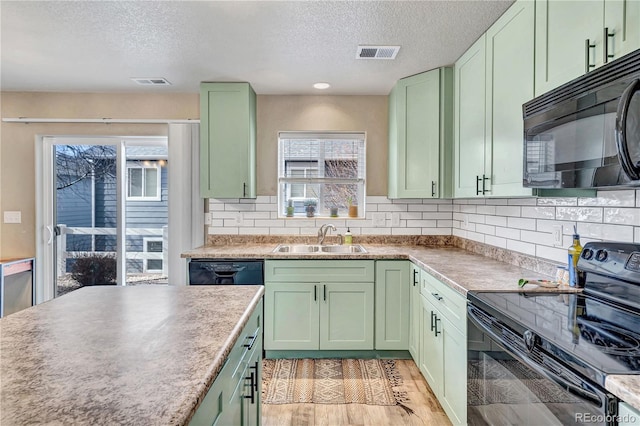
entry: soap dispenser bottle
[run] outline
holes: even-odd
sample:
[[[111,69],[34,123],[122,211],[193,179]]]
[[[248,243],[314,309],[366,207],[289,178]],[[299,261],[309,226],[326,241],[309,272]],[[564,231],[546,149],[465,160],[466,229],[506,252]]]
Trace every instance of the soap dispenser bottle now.
[[[345,234],[344,239],[345,244],[350,245],[352,244],[352,233],[350,232],[350,228],[348,228]]]
[[[572,288],[578,286],[578,282],[577,263],[583,248],[582,247],[580,241],[580,237],[578,233],[575,224],[574,226],[573,243],[568,249],[568,258],[569,280],[569,284]]]

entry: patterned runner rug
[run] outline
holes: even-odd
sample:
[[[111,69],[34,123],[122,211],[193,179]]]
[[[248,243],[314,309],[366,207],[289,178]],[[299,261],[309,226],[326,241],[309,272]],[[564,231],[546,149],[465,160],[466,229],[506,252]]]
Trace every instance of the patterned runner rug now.
[[[263,403],[268,404],[312,403],[319,404],[343,404],[352,403],[374,405],[399,405],[406,410],[411,411],[402,403],[407,402],[407,394],[397,388],[402,385],[402,379],[398,371],[394,360],[357,359],[279,359],[277,360],[263,360]]]

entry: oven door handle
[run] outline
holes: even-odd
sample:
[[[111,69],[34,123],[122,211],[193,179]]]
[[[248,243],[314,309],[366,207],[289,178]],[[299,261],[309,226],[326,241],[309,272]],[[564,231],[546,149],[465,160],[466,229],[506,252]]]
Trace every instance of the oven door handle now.
[[[468,313],[469,317],[480,330],[488,335],[519,361],[525,364],[539,374],[556,383],[569,392],[585,400],[598,404],[599,407],[604,407],[605,403],[597,392],[591,390],[591,386],[585,382],[582,383],[587,389],[570,382],[536,362],[530,359],[526,354],[509,344],[491,329],[482,324],[473,311],[474,307],[470,305],[468,308]]]
[[[629,112],[630,103],[635,93],[640,91],[640,79],[636,79],[623,91],[618,105],[615,122],[615,137],[618,157],[624,172],[631,180],[640,180],[640,167],[633,164],[633,160],[629,152],[627,125],[627,119]]]

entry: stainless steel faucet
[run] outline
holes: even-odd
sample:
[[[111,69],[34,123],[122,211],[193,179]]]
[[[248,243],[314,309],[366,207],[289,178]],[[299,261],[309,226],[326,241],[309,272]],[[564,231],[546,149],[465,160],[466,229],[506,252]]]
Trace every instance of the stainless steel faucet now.
[[[326,236],[328,230],[331,229],[336,232],[337,228],[332,224],[324,224],[319,228],[318,235],[318,245],[322,245]]]

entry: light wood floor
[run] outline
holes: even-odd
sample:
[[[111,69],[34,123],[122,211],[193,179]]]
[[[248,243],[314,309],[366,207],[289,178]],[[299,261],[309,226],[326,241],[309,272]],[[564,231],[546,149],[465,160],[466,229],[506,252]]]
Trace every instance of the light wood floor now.
[[[304,404],[262,405],[262,426],[293,426],[316,425],[336,426],[341,425],[392,426],[415,425],[450,425],[448,418],[415,364],[412,360],[397,360],[397,365],[404,382],[404,387],[407,391],[409,400],[405,405],[414,410],[413,414],[409,415],[403,408],[396,406],[378,406],[359,404]]]

